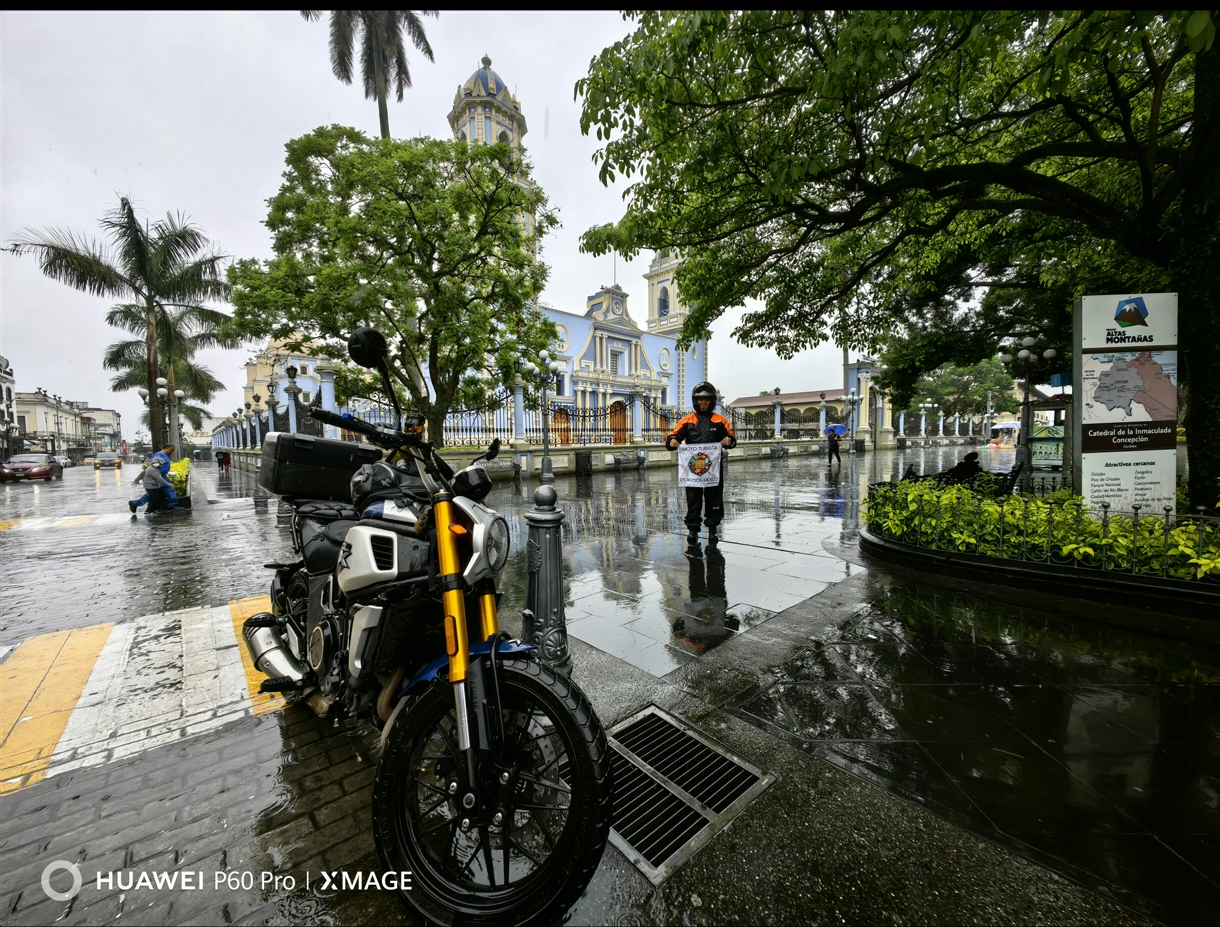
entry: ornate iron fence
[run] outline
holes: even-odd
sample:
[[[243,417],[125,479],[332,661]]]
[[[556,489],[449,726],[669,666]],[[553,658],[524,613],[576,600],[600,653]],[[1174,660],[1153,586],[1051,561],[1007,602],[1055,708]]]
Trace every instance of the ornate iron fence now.
[[[642,398],[640,403],[643,421],[641,432],[646,444],[663,444],[667,436],[681,416],[677,408],[655,405],[646,398]]]
[[[445,418],[441,445],[447,447],[485,447],[498,437],[506,445],[512,443],[514,432],[512,394],[505,391],[499,391],[489,396],[485,402],[476,407],[454,410]]]
[[[792,439],[809,439],[818,437],[820,433],[820,424],[821,418],[818,410],[802,412],[784,409],[782,414],[781,425],[781,434],[783,438]]]

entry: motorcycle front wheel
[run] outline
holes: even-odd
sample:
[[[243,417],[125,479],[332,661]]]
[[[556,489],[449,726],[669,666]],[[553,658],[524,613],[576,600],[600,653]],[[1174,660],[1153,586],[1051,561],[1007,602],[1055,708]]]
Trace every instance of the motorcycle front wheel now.
[[[374,836],[385,869],[411,873],[410,890],[399,889],[401,899],[429,923],[513,924],[558,922],[587,886],[601,859],[611,822],[611,764],[606,736],[586,696],[573,683],[531,658],[511,658],[498,664],[505,743],[479,754],[478,802],[473,812],[463,807],[465,758],[459,755],[453,694],[449,685],[435,684],[405,708],[389,736],[378,766],[373,792]],[[499,742],[498,718],[489,718]]]

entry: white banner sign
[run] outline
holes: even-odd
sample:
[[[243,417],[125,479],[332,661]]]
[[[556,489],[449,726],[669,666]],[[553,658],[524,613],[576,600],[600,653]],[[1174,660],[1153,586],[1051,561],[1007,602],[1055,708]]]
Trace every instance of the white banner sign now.
[[[705,444],[685,444],[678,447],[679,486],[702,488],[719,486],[720,482],[720,468],[722,447],[718,442]]]
[[[1083,454],[1082,491],[1092,509],[1098,510],[1103,502],[1108,502],[1112,510],[1131,513],[1135,504],[1139,504],[1141,516],[1163,517],[1165,506],[1176,508],[1176,450],[1154,450],[1141,452],[1121,451]]]

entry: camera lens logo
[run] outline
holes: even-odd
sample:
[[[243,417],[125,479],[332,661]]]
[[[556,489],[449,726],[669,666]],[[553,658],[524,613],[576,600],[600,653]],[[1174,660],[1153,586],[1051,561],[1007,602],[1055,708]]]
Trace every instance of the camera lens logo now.
[[[66,860],[58,860],[50,863],[44,868],[41,878],[41,886],[45,894],[52,900],[62,902],[70,900],[80,893],[82,885],[82,874],[76,865]],[[64,892],[56,891],[51,885],[51,877],[61,871],[65,871],[71,874],[71,888]]]
[[[1147,327],[1148,310],[1142,297],[1136,297],[1132,299],[1126,299],[1119,302],[1116,309],[1114,320],[1121,328],[1127,328],[1133,326],[1142,326]]]

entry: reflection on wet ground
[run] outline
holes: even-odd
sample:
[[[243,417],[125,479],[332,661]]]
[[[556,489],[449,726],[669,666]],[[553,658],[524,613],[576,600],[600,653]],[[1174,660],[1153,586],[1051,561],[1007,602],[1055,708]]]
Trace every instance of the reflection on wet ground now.
[[[1220,901],[1220,657],[1214,648],[1106,627],[1092,604],[1026,609],[1021,592],[955,591],[904,571],[875,569],[856,615],[779,668],[759,668],[758,683],[731,703],[738,717],[869,781],[882,785],[1166,922],[1213,921]],[[560,479],[568,618],[571,635],[659,677],[774,619],[780,612],[863,570],[834,553],[851,550],[868,482],[896,476],[911,462],[924,473],[947,468],[969,447],[852,457],[833,469],[817,458],[735,462],[729,468],[722,542],[687,546],[676,474],[668,470]],[[5,610],[0,646],[36,634],[262,593],[269,576],[261,565],[286,556],[290,539],[276,523],[275,504],[253,504],[253,475],[201,467],[196,478],[206,497],[189,514],[132,518],[121,525],[23,529],[37,519],[124,512],[131,476],[69,469],[62,484],[0,486],[0,518],[20,525],[0,533]],[[298,845],[293,864],[375,866],[366,818],[373,735],[325,730],[296,708],[274,723],[293,726],[283,792],[269,810],[250,809],[267,846]],[[487,502],[505,512],[515,538],[501,611],[506,628],[516,633],[525,599],[525,520],[535,484],[498,483]],[[249,747],[225,733],[235,785],[256,765],[263,783],[277,781],[283,758],[264,749],[251,720]],[[196,789],[199,814],[210,813],[214,781],[188,782],[202,756],[183,743],[182,787],[168,790],[167,809],[186,788]],[[353,906],[339,918],[383,923],[392,912]],[[1008,469],[1008,455],[988,451],[991,469]],[[258,913],[294,921],[304,916],[295,910]],[[190,808],[174,814],[193,827]]]
[[[1109,628],[1090,622],[1086,604],[1077,615],[1052,614],[990,598],[874,573],[867,603],[830,638],[819,641],[733,702],[739,715],[838,766],[905,795],[1169,923],[1213,922],[1220,901],[1220,651]]]

